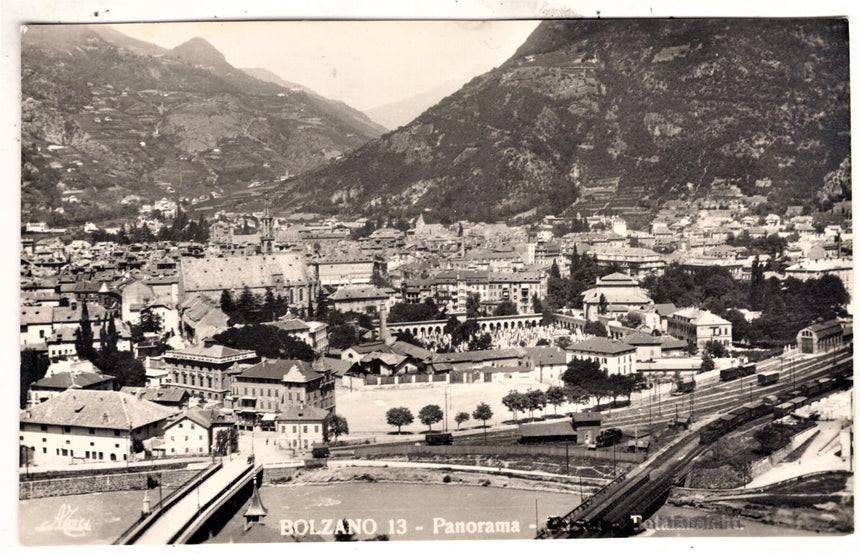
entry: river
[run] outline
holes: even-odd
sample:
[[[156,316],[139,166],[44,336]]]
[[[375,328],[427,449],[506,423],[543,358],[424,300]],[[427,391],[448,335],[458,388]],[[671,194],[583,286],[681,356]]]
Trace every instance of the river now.
[[[318,534],[331,541],[338,520],[351,518],[361,531],[356,538],[365,539],[384,533],[392,540],[533,539],[536,532],[536,520],[541,526],[548,516],[567,512],[579,502],[579,495],[570,493],[535,491],[472,486],[350,482],[329,485],[273,486],[260,488],[261,500],[269,512],[263,521],[268,537],[279,536],[282,524],[285,532],[301,536]],[[246,542],[243,515],[247,503],[210,542]]]
[[[139,518],[143,506],[144,490],[133,490],[68,496],[49,497],[19,501],[19,539],[22,545],[29,546],[82,545],[110,544]],[[149,497],[153,506],[159,499],[159,489],[149,490]],[[166,496],[174,489],[165,487],[161,492]]]

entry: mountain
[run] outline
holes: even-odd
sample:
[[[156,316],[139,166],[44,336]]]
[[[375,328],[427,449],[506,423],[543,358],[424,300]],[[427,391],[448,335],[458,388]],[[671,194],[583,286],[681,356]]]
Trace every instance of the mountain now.
[[[456,80],[452,79],[430,89],[413,96],[390,103],[372,108],[365,111],[370,118],[381,123],[390,129],[395,129],[408,123],[417,117],[428,108],[436,104],[442,99],[460,89],[468,79],[462,80]]]
[[[384,129],[341,102],[327,100],[311,92],[260,80],[230,65],[216,47],[197,37],[169,50],[131,38],[108,26],[32,26],[22,36],[22,201],[25,217],[48,217],[75,222],[110,217],[135,210],[119,201],[135,195],[144,200],[164,197],[196,199],[223,195],[313,169],[381,135]],[[57,216],[58,206],[66,213]]]
[[[319,104],[322,109],[332,110],[342,117],[348,119],[354,119],[357,123],[367,126],[367,131],[371,134],[380,135],[388,130],[366,114],[352,107],[341,101],[326,98],[302,85],[283,80],[279,76],[268,70],[260,68],[241,69],[242,71],[259,80],[274,84],[294,92],[303,92],[307,94],[310,101]]]
[[[707,196],[721,186],[735,185],[745,194],[767,194],[774,205],[811,202],[827,175],[837,170],[850,155],[847,21],[843,19],[777,20],[668,20],[644,19],[636,20],[558,20],[542,22],[508,62],[474,79],[404,126],[312,172],[286,181],[281,203],[303,209],[412,215],[426,211],[431,219],[494,221],[537,209],[537,213],[589,214],[610,208],[642,223],[665,200]]]

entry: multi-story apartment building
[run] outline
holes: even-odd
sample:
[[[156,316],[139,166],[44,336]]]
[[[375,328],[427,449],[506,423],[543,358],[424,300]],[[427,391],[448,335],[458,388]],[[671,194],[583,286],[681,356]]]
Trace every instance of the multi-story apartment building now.
[[[234,408],[240,416],[240,423],[246,426],[252,423],[257,423],[273,428],[277,414],[295,406],[311,406],[330,411],[335,407],[334,376],[331,371],[321,368],[315,370],[311,363],[299,360],[269,359],[249,367],[235,376],[232,385],[232,396],[234,403]]]
[[[685,308],[672,313],[667,322],[667,330],[670,335],[685,340],[698,349],[702,349],[707,342],[712,341],[719,343],[727,347],[731,346],[732,332],[732,323],[708,311],[695,308]]]
[[[484,307],[491,311],[493,307],[504,301],[511,301],[516,305],[519,313],[532,313],[532,297],[544,298],[546,288],[546,276],[536,272],[499,272],[477,271],[445,271],[437,274],[434,283],[436,302],[440,307],[446,307],[449,313],[465,312],[467,299],[470,294],[478,294]]]
[[[167,351],[162,356],[164,367],[170,374],[174,386],[185,389],[192,395],[199,395],[208,400],[223,401],[231,389],[231,380],[229,370],[238,364],[253,364],[259,362],[259,356],[252,350],[238,350],[216,344],[210,339],[201,344],[184,349]]]

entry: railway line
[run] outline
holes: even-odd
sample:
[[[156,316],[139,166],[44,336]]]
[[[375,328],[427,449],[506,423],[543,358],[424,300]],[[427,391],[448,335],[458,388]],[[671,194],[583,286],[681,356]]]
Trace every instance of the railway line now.
[[[546,528],[539,531],[537,538],[584,538],[625,536],[633,533],[639,518],[649,517],[663,502],[673,486],[688,473],[696,458],[708,449],[713,441],[744,426],[762,421],[767,417],[772,417],[773,405],[771,411],[750,413],[744,417],[735,416],[734,422],[721,427],[717,424],[730,416],[724,416],[706,425],[701,421],[670,444],[639,466],[617,478],[563,516],[549,519]],[[766,396],[773,396],[798,390],[812,384],[816,392],[818,379],[839,374],[843,375],[843,386],[851,386],[853,382],[846,377],[852,374],[853,364],[850,350],[841,350],[821,357],[804,360],[796,370],[793,380],[760,387],[751,395],[759,400]],[[723,399],[715,398],[702,411],[720,413],[734,407],[731,414],[743,412],[737,408],[748,400],[745,393],[727,395],[723,383],[710,388],[710,396],[721,395]],[[623,415],[611,421],[615,425],[630,415]],[[627,408],[636,411],[635,417],[641,422],[640,408]],[[830,391],[829,387],[815,394],[821,394]]]

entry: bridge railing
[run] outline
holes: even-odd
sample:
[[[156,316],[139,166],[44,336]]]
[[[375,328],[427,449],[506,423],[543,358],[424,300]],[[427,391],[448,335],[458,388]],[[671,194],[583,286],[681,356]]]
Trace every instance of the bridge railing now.
[[[196,514],[188,520],[183,525],[170,539],[167,544],[185,544],[196,533],[200,526],[210,518],[213,511],[217,509],[247,483],[249,478],[254,479],[257,475],[262,466],[250,465],[233,479],[216,495],[200,506]]]
[[[155,505],[153,510],[149,515],[143,516],[134,523],[113,542],[114,545],[122,545],[133,544],[161,515],[186,496],[204,481],[210,477],[222,467],[221,461],[204,470],[181,487],[171,493],[161,501]]]

